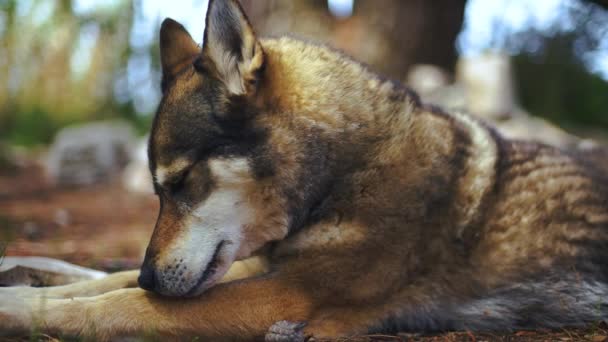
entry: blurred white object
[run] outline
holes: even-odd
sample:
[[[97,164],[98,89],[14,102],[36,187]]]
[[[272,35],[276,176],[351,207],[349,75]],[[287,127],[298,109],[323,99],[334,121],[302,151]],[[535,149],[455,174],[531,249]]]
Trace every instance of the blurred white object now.
[[[533,117],[519,106],[516,101],[512,65],[510,57],[506,54],[496,53],[487,53],[477,56],[460,58],[457,67],[457,73],[456,78],[457,82],[463,84],[467,111],[493,123],[503,135],[509,138],[516,139],[532,140],[564,148],[574,146],[579,143],[579,138],[569,134],[558,127],[541,118]]]
[[[456,76],[457,82],[462,83],[465,89],[465,95],[468,109],[471,113],[490,120],[503,119],[510,116],[514,111],[516,104],[514,92],[514,86],[511,61],[508,55],[497,53],[488,53],[471,57],[461,57],[457,65],[457,72]]]
[[[153,188],[151,175],[148,166],[148,157],[147,153],[148,143],[148,138],[147,136],[138,142],[132,151],[132,161],[128,164],[123,173],[122,179],[123,185],[126,189],[132,192],[145,193],[153,193],[154,189]]]
[[[533,140],[560,147],[567,148],[578,145],[580,140],[548,122],[540,118],[534,117],[518,106],[514,94],[514,83],[510,58],[505,55],[496,53],[482,55],[474,57],[461,57],[458,63],[456,80],[454,84],[449,84],[449,73],[436,66],[430,65],[414,65],[407,74],[407,84],[419,94],[423,103],[436,105],[448,111],[460,111],[470,113],[492,124],[506,137],[516,139]]]
[[[569,148],[577,146],[581,139],[570,134],[548,121],[541,118],[532,116],[525,112],[518,110],[507,120],[503,120],[495,123],[496,126],[503,135],[509,138],[513,139],[532,140],[563,148]]]
[[[107,273],[87,268],[72,264],[59,260],[43,257],[2,257],[0,265],[0,285],[7,286],[23,285],[30,286],[51,286],[67,284],[78,281],[98,279],[105,277]]]
[[[406,82],[408,85],[422,97],[425,97],[449,85],[449,78],[447,72],[436,66],[425,64],[418,64],[412,66],[408,72]]]
[[[461,84],[457,83],[450,84],[451,77],[448,72],[437,66],[425,64],[413,65],[408,72],[406,78],[407,85],[415,91],[420,97],[423,103],[435,105],[449,111],[457,110],[460,111],[467,111],[467,105],[464,94],[464,90]]]
[[[62,227],[68,226],[69,225],[71,221],[71,217],[69,211],[65,209],[61,208],[60,209],[56,209],[54,215],[54,222],[58,225]]]
[[[106,121],[66,127],[58,133],[53,144],[50,149],[46,164],[48,174],[52,182],[58,185],[88,185],[106,180],[121,170],[130,160],[130,150],[135,138],[132,128],[128,123],[121,121]]]

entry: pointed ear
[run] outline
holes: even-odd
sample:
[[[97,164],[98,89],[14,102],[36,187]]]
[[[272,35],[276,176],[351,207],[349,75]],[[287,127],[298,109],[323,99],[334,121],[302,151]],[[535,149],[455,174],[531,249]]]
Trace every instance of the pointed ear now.
[[[163,78],[163,84],[170,80],[177,72],[177,71],[187,63],[191,63],[195,56],[200,55],[200,49],[190,35],[182,25],[167,17],[161,24],[160,35],[160,53]]]
[[[246,16],[238,2],[234,0],[210,0],[207,14],[203,50],[204,58],[212,63],[219,77],[224,83],[232,94],[240,95],[249,93],[255,89],[264,61],[264,53]]]

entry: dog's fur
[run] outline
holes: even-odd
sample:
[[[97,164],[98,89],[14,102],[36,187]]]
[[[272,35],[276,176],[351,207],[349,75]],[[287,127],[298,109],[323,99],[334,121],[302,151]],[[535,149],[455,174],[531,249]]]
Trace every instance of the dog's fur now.
[[[140,288],[114,290],[94,297],[61,299],[81,294],[91,295],[135,284],[136,272],[119,273],[102,280],[46,290],[47,300],[35,289],[4,289],[0,294],[0,327],[6,331],[28,329],[34,321],[49,331],[106,338],[142,333],[249,340],[265,335],[268,341],[298,341],[310,336],[320,338],[399,330],[434,331],[451,329],[502,330],[542,327],[576,326],[607,318],[608,206],[607,170],[584,156],[533,143],[505,140],[489,127],[464,114],[444,112],[421,105],[415,94],[394,83],[379,78],[357,63],[328,48],[288,38],[258,40],[238,3],[232,0],[211,0],[202,52],[181,25],[167,18],[160,29],[163,97],[154,121],[150,142],[150,167],[162,206],[139,279]],[[267,260],[235,261],[259,254]]]

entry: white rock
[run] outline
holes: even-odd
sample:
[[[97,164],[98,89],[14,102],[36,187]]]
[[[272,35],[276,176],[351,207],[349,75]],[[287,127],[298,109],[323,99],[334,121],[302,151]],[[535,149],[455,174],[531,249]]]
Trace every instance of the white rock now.
[[[107,180],[124,168],[131,158],[131,149],[135,138],[132,128],[128,123],[121,121],[105,121],[72,126],[65,128],[58,133],[50,150],[46,162],[46,168],[51,181],[58,185],[89,185]]]

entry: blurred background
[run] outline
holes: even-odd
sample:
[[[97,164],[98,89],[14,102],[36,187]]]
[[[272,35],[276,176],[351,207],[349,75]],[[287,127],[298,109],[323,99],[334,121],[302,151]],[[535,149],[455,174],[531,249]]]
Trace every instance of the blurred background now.
[[[138,266],[156,218],[157,203],[152,194],[146,163],[145,138],[160,96],[158,33],[160,22],[167,16],[182,22],[197,41],[202,41],[207,0],[0,0],[0,244],[0,251],[8,255],[47,255],[102,269],[112,270]],[[259,36],[291,35],[331,44],[358,59],[382,75],[404,82],[419,92],[425,102],[472,113],[494,123],[505,135],[533,139],[567,148],[597,148],[608,136],[608,0],[241,0]]]

